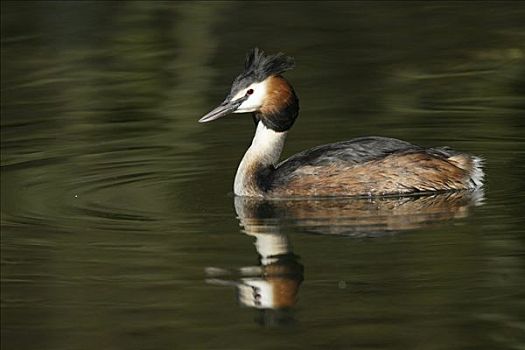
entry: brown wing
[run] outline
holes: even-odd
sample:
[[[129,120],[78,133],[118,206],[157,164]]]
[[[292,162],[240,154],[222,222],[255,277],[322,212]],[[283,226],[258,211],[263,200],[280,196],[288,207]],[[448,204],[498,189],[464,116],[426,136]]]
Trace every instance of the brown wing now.
[[[272,196],[321,196],[405,194],[415,192],[423,192],[467,189],[472,187],[469,181],[473,163],[471,157],[450,151],[451,157],[447,157],[446,149],[409,149],[394,151],[382,157],[377,157],[357,163],[339,161],[326,164],[308,164],[296,167],[293,171],[287,173],[276,171],[270,192]]]

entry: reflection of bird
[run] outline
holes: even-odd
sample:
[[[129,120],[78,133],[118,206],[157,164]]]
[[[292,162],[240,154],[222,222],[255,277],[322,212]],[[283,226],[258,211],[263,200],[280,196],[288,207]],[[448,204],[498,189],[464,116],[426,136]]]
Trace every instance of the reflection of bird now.
[[[409,193],[472,189],[482,186],[483,174],[480,158],[446,148],[424,148],[396,139],[380,137],[366,137],[317,147],[301,152],[277,165],[287,132],[292,126],[298,114],[299,106],[298,99],[290,83],[282,77],[282,73],[294,67],[293,59],[282,54],[266,55],[260,50],[254,49],[247,56],[244,71],[234,80],[230,93],[220,105],[199,120],[206,123],[231,113],[253,112],[253,118],[256,124],[256,132],[251,145],[244,156],[238,168],[234,184],[235,195],[261,197],[319,196],[408,194]]]

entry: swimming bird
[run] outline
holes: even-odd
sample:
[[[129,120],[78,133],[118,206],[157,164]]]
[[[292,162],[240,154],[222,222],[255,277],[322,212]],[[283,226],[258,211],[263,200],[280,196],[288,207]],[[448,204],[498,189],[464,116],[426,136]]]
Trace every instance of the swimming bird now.
[[[482,186],[484,175],[481,158],[444,147],[426,148],[393,138],[370,136],[315,147],[299,153],[279,163],[279,159],[284,146],[286,136],[299,114],[299,100],[291,84],[281,74],[295,67],[294,59],[281,53],[269,55],[256,47],[247,54],[243,72],[234,79],[230,92],[220,105],[202,117],[198,122],[205,123],[233,113],[251,113],[256,126],[255,136],[238,167],[234,182],[234,193],[238,196],[273,198],[304,197],[365,196],[405,195],[419,193],[465,190],[471,190]]]

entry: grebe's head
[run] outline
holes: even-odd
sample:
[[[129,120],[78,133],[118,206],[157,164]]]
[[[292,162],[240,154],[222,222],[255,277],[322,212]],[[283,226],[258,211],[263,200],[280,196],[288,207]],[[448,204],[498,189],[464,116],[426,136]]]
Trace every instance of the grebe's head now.
[[[233,82],[230,92],[224,101],[217,107],[201,118],[199,122],[203,123],[218,119],[231,113],[241,113],[254,112],[254,119],[256,123],[261,121],[269,128],[279,132],[288,130],[293,125],[298,113],[298,100],[292,87],[280,74],[295,67],[294,59],[281,53],[267,56],[262,50],[256,48],[247,53],[244,70]]]

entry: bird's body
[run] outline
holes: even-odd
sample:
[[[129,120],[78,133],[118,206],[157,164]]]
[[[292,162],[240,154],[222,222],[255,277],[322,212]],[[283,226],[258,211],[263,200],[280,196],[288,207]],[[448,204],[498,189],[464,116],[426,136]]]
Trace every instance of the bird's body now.
[[[326,196],[365,196],[410,194],[414,193],[473,189],[482,186],[483,174],[480,158],[446,148],[425,148],[396,139],[381,137],[365,137],[316,147],[299,153],[280,163],[279,160],[287,133],[297,117],[299,108],[298,99],[292,87],[279,73],[293,67],[293,60],[280,54],[268,57],[256,49],[248,55],[244,71],[234,82],[231,93],[221,105],[199,120],[204,123],[230,113],[253,112],[256,130],[252,143],[242,159],[235,176],[234,191],[236,195],[243,196],[272,198]]]

